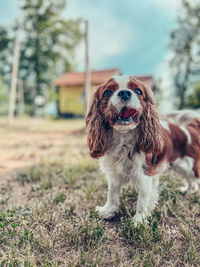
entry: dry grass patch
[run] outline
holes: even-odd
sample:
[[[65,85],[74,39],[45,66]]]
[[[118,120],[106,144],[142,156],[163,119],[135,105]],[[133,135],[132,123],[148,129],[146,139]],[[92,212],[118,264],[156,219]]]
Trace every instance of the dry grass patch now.
[[[114,219],[107,221],[102,221],[94,210],[96,204],[103,204],[106,197],[106,182],[97,169],[96,161],[88,159],[77,164],[68,166],[60,162],[41,163],[19,172],[16,178],[18,185],[27,189],[25,204],[8,209],[9,197],[14,189],[2,189],[9,192],[7,201],[1,202],[0,223],[0,258],[1,266],[132,266],[200,266],[200,247],[199,243],[200,233],[200,205],[199,196],[195,195],[190,197],[181,195],[177,190],[180,180],[174,177],[174,173],[169,173],[162,177],[159,205],[152,216],[148,218],[148,222],[135,227],[132,218],[135,212],[136,192],[129,188],[124,189],[122,193],[120,210]]]

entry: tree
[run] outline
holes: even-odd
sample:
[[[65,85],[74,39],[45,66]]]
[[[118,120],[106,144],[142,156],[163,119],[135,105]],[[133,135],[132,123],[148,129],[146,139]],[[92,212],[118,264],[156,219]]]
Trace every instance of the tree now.
[[[193,91],[192,94],[189,95],[187,99],[185,105],[187,105],[185,106],[189,108],[193,108],[197,109],[200,108],[200,83],[197,83],[195,86]]]
[[[10,35],[9,29],[3,26],[0,26],[0,79],[4,78],[3,80],[5,84],[9,85],[11,71],[12,63],[12,59],[10,55],[12,55],[13,51],[13,39]]]
[[[182,9],[179,13],[179,17],[177,23],[177,27],[171,34],[171,39],[170,46],[173,52],[173,56],[170,65],[172,71],[172,75],[174,83],[176,94],[179,100],[178,108],[183,109],[186,105],[188,90],[194,90],[195,84],[199,80],[200,68],[200,4],[198,0],[193,1],[187,0],[182,0]]]
[[[46,85],[50,85],[52,80],[57,76],[62,74],[65,71],[69,71],[74,65],[74,52],[82,36],[79,28],[80,20],[67,20],[62,18],[61,14],[66,5],[66,0],[23,0],[21,7],[22,16],[20,20],[17,21],[12,29],[0,29],[0,37],[3,36],[2,40],[3,52],[0,53],[0,66],[3,61],[2,65],[4,70],[7,68],[10,74],[10,69],[5,67],[5,54],[8,53],[8,47],[13,47],[13,38],[9,38],[8,31],[20,34],[21,38],[21,44],[19,72],[19,78],[24,80],[25,98],[26,102],[28,103],[32,102],[33,106],[32,114],[35,114],[34,96],[38,94],[42,94],[46,87]],[[1,74],[4,75],[0,68]]]

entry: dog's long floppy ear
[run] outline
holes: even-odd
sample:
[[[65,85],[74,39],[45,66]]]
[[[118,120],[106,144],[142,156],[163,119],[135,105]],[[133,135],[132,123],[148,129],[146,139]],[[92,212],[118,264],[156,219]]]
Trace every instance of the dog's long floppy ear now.
[[[161,126],[159,122],[159,116],[154,98],[152,94],[146,90],[147,94],[145,100],[145,107],[142,116],[141,121],[138,128],[139,128],[139,150],[140,150],[144,152],[157,154],[163,151],[164,141],[163,134]]]
[[[106,127],[103,116],[101,115],[99,107],[100,101],[98,97],[98,89],[94,94],[92,99],[90,105],[88,113],[86,117],[86,125],[88,129],[88,143],[91,157],[96,158],[98,158],[104,155],[104,154],[108,148],[108,139],[106,131]]]

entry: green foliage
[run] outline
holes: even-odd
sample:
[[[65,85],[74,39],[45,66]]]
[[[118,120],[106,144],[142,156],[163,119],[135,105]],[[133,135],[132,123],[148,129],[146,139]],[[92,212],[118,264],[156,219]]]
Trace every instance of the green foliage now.
[[[5,115],[7,113],[8,107],[8,93],[9,89],[7,85],[3,83],[3,78],[2,80],[0,76],[0,113],[1,115]]]
[[[195,81],[199,81],[200,67],[200,61],[199,57],[200,49],[199,42],[200,44],[200,4],[198,1],[182,0],[182,9],[179,13],[176,29],[171,33],[171,37],[170,46],[173,52],[173,56],[170,63],[170,67],[172,72],[172,76],[174,81],[174,85],[176,90],[176,95],[178,98],[178,108],[183,108],[187,106],[196,107],[196,101],[193,97],[189,99],[189,104],[187,100],[188,91],[193,90],[192,95],[195,91],[194,84]]]
[[[10,30],[10,29],[3,26],[0,26],[0,75],[1,81],[3,84],[4,85],[9,85],[9,80],[10,80],[12,57],[10,56],[13,52],[13,38],[10,36],[13,35],[9,32],[13,30]]]
[[[63,192],[59,192],[54,199],[53,202],[57,204],[61,202],[61,203],[64,202],[64,201],[66,198],[65,194]]]
[[[74,50],[80,39],[81,35],[79,29],[79,21],[66,20],[61,17],[61,14],[66,5],[66,0],[52,1],[54,0],[39,0],[35,1],[31,0],[24,0],[24,3],[21,7],[24,15],[23,18],[23,31],[25,34],[25,39],[23,43],[24,48],[21,53],[21,66],[20,64],[21,75],[25,79],[34,74],[36,85],[41,86],[50,80],[49,76],[53,75],[52,79],[65,70],[69,70],[72,62]],[[38,93],[40,93],[39,86],[38,88]]]
[[[186,101],[186,107],[191,108],[200,108],[200,83],[198,83],[194,88],[193,92],[189,95]]]
[[[125,238],[128,239],[131,244],[138,246],[143,247],[147,249],[152,249],[152,248],[155,244],[161,240],[162,231],[161,224],[160,220],[159,222],[160,216],[158,212],[158,219],[156,216],[148,218],[148,223],[141,224],[137,225],[135,225],[133,219],[131,218],[127,218],[122,220],[122,227],[123,225],[122,233]]]

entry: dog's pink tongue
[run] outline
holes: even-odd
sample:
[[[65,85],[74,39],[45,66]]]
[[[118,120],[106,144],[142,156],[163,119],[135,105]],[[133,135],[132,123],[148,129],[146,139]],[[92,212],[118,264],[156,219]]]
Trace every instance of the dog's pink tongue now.
[[[134,116],[137,112],[137,110],[131,108],[125,107],[121,110],[120,114],[119,114],[122,119],[129,119],[130,117],[134,117]]]

